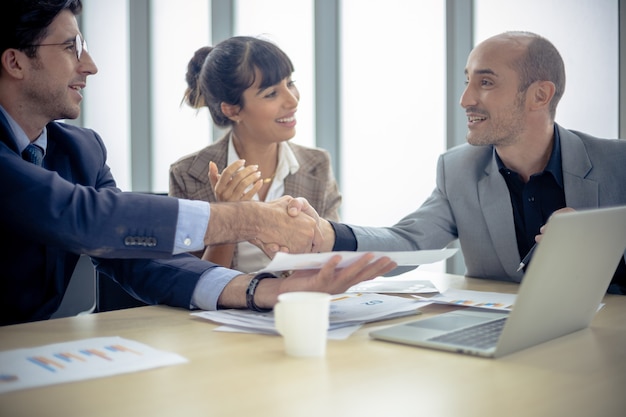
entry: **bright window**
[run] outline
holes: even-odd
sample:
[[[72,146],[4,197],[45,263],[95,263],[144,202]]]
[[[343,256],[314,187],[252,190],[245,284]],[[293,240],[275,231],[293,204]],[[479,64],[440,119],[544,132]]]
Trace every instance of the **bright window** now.
[[[188,63],[197,49],[210,44],[210,2],[203,0],[185,0],[185,6],[181,7],[181,3],[168,0],[151,0],[152,22],[152,102],[145,105],[152,105],[152,130],[153,146],[152,150],[153,192],[167,192],[169,187],[169,166],[181,157],[198,150],[211,143],[210,116],[207,108],[196,110],[180,102],[187,87],[185,76]]]
[[[106,2],[91,0],[86,0],[84,4],[84,11],[81,17],[84,29],[83,33],[88,44],[90,53],[98,68],[98,73],[87,78],[87,86],[84,91],[84,96],[82,116],[84,126],[91,128],[100,134],[108,151],[108,163],[113,173],[119,188],[123,190],[131,190],[130,136],[130,98],[127,0],[110,0]]]
[[[479,42],[493,35],[509,30],[523,30],[538,33],[552,42],[560,52],[564,60],[567,81],[564,95],[557,109],[556,122],[567,128],[582,131],[601,137],[614,138],[618,137],[619,107],[619,53],[618,0],[526,0],[522,2],[505,2],[498,0],[475,0],[475,41]]]
[[[341,83],[341,190],[343,194],[342,218],[345,222],[362,225],[390,226],[420,206],[434,189],[437,157],[445,149],[445,37],[444,2],[437,0],[408,1],[404,0],[389,0],[382,2],[355,0],[343,0],[342,4]],[[436,269],[442,269],[440,265],[432,265]]]

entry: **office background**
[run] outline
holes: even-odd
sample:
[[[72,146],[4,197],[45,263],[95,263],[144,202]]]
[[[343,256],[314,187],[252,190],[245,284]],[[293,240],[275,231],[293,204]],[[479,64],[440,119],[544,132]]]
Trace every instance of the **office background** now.
[[[507,30],[528,30],[544,35],[556,45],[565,60],[567,79],[566,91],[557,112],[557,122],[568,128],[585,131],[601,137],[626,137],[625,82],[620,83],[620,60],[624,60],[626,0],[211,0],[85,0],[80,24],[100,73],[89,78],[81,118],[74,122],[92,128],[101,134],[109,150],[109,162],[121,190],[167,192],[169,165],[177,159],[210,143],[223,133],[213,128],[207,109],[196,111],[180,103],[185,89],[186,65],[196,49],[234,35],[260,35],[272,39],[292,57],[296,70],[294,78],[301,94],[295,143],[329,149],[344,199],[340,215],[348,223],[388,226],[420,205],[433,189],[437,156],[445,149],[465,141],[466,121],[458,103],[465,79],[463,72],[468,52],[478,41]],[[452,262],[428,267],[463,274],[462,259],[457,256]]]

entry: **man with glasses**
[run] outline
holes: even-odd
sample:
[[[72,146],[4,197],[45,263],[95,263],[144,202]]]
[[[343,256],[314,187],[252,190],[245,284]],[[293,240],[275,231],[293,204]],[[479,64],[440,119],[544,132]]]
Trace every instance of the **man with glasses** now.
[[[287,279],[267,274],[244,274],[211,264],[184,252],[202,249],[205,245],[249,240],[270,253],[280,250],[298,251],[309,250],[321,241],[316,219],[305,202],[287,197],[272,203],[255,202],[216,204],[134,193],[120,193],[107,165],[105,145],[96,132],[54,121],[77,118],[87,77],[98,71],[80,34],[75,16],[81,11],[81,0],[5,0],[0,17],[0,216],[0,235],[4,243],[0,256],[0,325],[46,319],[58,308],[81,253],[89,255],[98,269],[117,281],[129,292],[148,303],[159,303],[186,308],[216,309],[220,307],[268,309],[276,303],[278,294],[289,291],[308,290],[340,293],[356,283],[388,272],[396,266],[387,257],[372,263],[369,253],[347,268],[336,270],[340,257],[335,257],[319,270],[294,273]],[[287,211],[303,209],[308,215],[289,216]]]

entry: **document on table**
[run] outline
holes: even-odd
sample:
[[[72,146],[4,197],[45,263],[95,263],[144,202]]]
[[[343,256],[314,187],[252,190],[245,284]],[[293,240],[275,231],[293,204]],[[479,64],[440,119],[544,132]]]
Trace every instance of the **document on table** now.
[[[372,280],[364,281],[349,288],[346,292],[350,293],[355,292],[378,293],[407,294],[430,294],[439,292],[430,280],[403,280],[384,277],[379,277]]]
[[[483,308],[510,311],[516,299],[516,294],[477,291],[453,289],[448,289],[442,293],[429,298],[428,300],[436,303],[440,303]]]
[[[54,384],[70,382],[133,372],[177,364],[186,363],[187,359],[177,354],[158,350],[137,342],[117,337],[101,337],[74,341],[0,352],[0,393],[22,389]]]
[[[341,268],[348,266],[364,255],[364,252],[338,251],[340,252],[306,253],[308,254],[290,254],[281,252],[277,253],[271,262],[263,269],[257,272],[276,271],[285,271],[307,269],[320,269],[333,255],[340,255],[342,259],[338,266]],[[456,253],[459,249],[453,248],[447,249],[408,251],[372,252],[375,256],[372,262],[384,256],[389,257],[400,266],[415,266],[432,263],[444,260],[450,257]]]
[[[329,339],[346,339],[364,323],[419,313],[417,309],[432,303],[427,300],[417,300],[413,298],[409,298],[370,293],[346,293],[334,296],[331,300],[329,317],[330,325],[328,335]],[[234,331],[251,333],[278,334],[275,329],[273,312],[261,313],[245,310],[231,310],[206,311],[190,313],[195,316],[225,325],[215,330],[222,331]]]
[[[510,311],[514,306],[517,295],[508,293],[489,292],[455,289],[449,289],[441,293],[429,298],[415,296],[416,298],[425,300],[436,303],[448,304],[497,310]],[[598,310],[604,306],[604,303],[600,303]],[[555,299],[555,302],[559,301]]]

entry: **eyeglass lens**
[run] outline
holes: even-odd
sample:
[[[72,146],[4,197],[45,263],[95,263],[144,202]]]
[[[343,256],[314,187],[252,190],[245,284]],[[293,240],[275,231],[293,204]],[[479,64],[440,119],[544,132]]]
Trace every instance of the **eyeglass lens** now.
[[[88,52],[86,41],[83,39],[81,37],[78,33],[75,40],[75,45],[77,58],[79,62],[83,52],[84,51]]]

